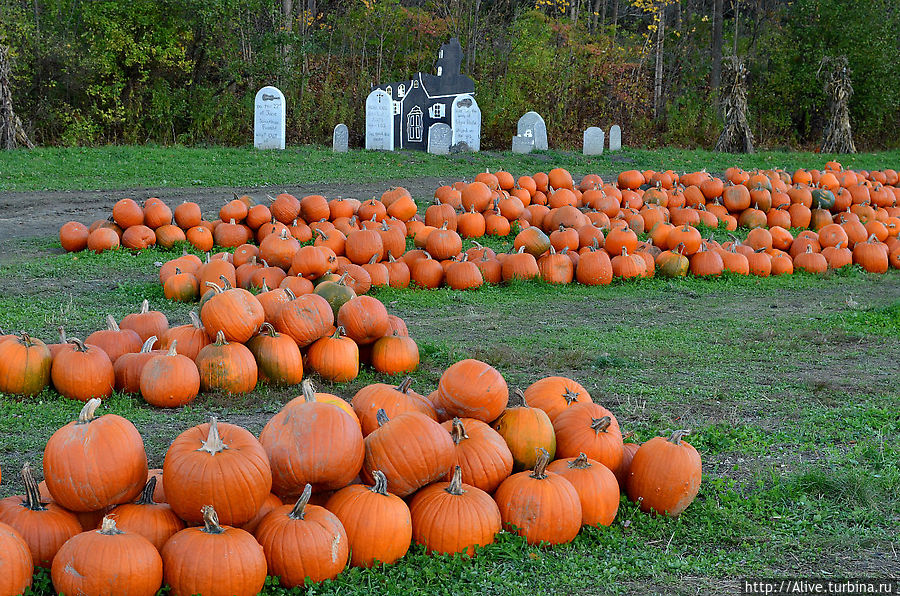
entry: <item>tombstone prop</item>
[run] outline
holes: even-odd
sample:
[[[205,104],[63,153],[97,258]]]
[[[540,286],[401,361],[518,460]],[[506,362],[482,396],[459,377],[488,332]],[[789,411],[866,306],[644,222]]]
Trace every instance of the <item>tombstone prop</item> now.
[[[476,151],[480,144],[480,111],[474,101],[474,82],[467,76],[460,73],[462,58],[462,49],[457,38],[453,38],[441,46],[436,63],[436,75],[418,72],[409,80],[377,85],[375,89],[383,91],[389,96],[392,103],[393,149],[427,150],[428,130],[437,122],[453,127],[451,120],[455,100],[462,96],[472,98],[472,104],[468,113],[459,112],[460,121],[466,121],[466,134],[468,138],[452,136],[452,145],[463,141]],[[474,125],[477,110],[477,129]]]
[[[366,132],[365,149],[370,150],[378,150],[393,151],[394,145],[394,133],[391,98],[384,90],[376,89],[369,94],[366,101]]]
[[[612,152],[621,150],[622,145],[621,142],[621,129],[619,125],[614,125],[610,128],[609,141],[609,151]]]
[[[598,127],[590,127],[585,130],[583,137],[583,154],[590,156],[602,155],[604,148],[604,131]]]
[[[548,146],[547,131],[545,122],[539,114],[530,110],[520,118],[517,124],[517,135],[520,136],[533,138],[534,150],[547,150]]]
[[[512,146],[511,148],[513,153],[522,154],[527,154],[532,152],[535,148],[534,136],[529,136],[517,135],[512,138]]]
[[[427,152],[432,154],[443,155],[449,154],[451,143],[451,129],[449,125],[442,123],[435,123],[429,127],[427,147]]]
[[[333,133],[333,152],[348,152],[348,144],[349,134],[347,126],[342,123],[335,126]]]
[[[285,146],[285,136],[286,108],[284,94],[274,86],[266,86],[259,90],[255,98],[254,123],[254,146],[258,149],[278,149],[283,150]]]
[[[452,145],[458,145],[465,142],[470,151],[478,152],[480,148],[481,111],[474,97],[469,94],[463,94],[456,97],[452,102],[451,113]]]

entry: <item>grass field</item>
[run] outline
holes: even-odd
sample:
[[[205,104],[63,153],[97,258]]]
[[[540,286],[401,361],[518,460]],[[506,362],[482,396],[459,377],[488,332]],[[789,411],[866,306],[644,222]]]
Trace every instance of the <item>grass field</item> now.
[[[585,157],[579,153],[552,151],[523,155],[493,152],[447,156],[436,156],[418,152],[381,152],[359,151],[337,154],[326,148],[308,147],[291,147],[284,151],[260,151],[250,148],[202,148],[143,146],[108,146],[96,148],[46,148],[0,152],[0,191],[81,190],[101,190],[170,187],[271,186],[334,181],[356,182],[423,177],[462,178],[487,168],[531,173],[559,166],[577,173],[608,173],[631,169],[674,169],[678,171],[705,169],[720,173],[730,166],[753,168],[822,168],[828,159],[837,158],[845,167],[869,169],[900,166],[900,151],[835,156],[810,153],[762,151],[752,155],[733,155],[700,150],[663,149],[659,150],[630,149],[597,157]]]

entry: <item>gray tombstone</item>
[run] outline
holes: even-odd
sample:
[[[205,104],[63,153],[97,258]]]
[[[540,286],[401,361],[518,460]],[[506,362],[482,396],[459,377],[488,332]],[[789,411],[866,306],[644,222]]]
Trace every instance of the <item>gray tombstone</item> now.
[[[342,123],[336,125],[333,132],[333,152],[347,152],[348,150],[349,131],[346,125]]]
[[[614,125],[610,128],[609,139],[609,152],[617,151],[621,150],[622,145],[621,142],[621,129],[619,125]]]
[[[450,126],[444,123],[435,123],[429,127],[427,141],[427,152],[432,154],[441,155],[445,155],[449,154],[451,143],[451,138],[452,134]]]
[[[272,86],[266,86],[259,90],[255,97],[254,124],[254,146],[258,149],[278,149],[283,150],[285,146],[286,126],[286,107],[284,95],[280,90]]]
[[[480,149],[481,111],[473,96],[469,94],[460,94],[453,100],[451,108],[452,145],[466,144],[470,150],[477,153]]]
[[[535,143],[533,135],[517,135],[512,138],[512,153],[527,154],[532,152],[535,148]]]
[[[390,95],[382,89],[376,89],[369,94],[366,101],[366,132],[365,149],[370,150],[376,150],[393,151],[394,146],[393,103]]]
[[[602,155],[604,147],[604,131],[598,127],[590,127],[585,130],[583,137],[583,154],[589,156]]]
[[[532,137],[535,150],[548,150],[547,130],[546,125],[542,117],[537,112],[529,111],[520,118],[517,124],[517,136],[525,136]]]

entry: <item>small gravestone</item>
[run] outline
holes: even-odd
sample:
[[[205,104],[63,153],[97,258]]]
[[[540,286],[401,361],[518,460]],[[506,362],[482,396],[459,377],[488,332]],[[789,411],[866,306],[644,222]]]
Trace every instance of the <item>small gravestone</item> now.
[[[376,150],[393,151],[394,145],[393,103],[389,94],[383,90],[377,88],[368,95],[366,102],[366,132],[365,149],[370,150]]]
[[[535,148],[534,136],[529,135],[517,135],[512,138],[512,153],[527,154],[532,152]]]
[[[346,125],[342,123],[335,126],[333,133],[333,152],[348,152],[348,147],[349,133]]]
[[[537,112],[529,111],[520,118],[517,125],[517,136],[525,136],[533,138],[533,145],[535,150],[548,150],[548,144],[546,125],[542,117]]]
[[[585,130],[583,137],[583,154],[590,156],[602,155],[604,148],[604,131],[598,127],[590,127]]]
[[[452,101],[451,112],[452,144],[457,145],[464,142],[471,151],[478,152],[480,147],[481,111],[473,96],[469,94],[460,94]]]
[[[254,123],[254,146],[258,149],[285,149],[286,112],[285,99],[283,93],[274,86],[266,86],[259,90],[255,98]]]
[[[429,127],[427,143],[427,152],[432,154],[441,155],[445,155],[449,154],[452,133],[449,125],[442,123],[435,123]]]
[[[610,128],[609,141],[609,152],[617,151],[621,150],[621,129],[619,125],[614,125]]]

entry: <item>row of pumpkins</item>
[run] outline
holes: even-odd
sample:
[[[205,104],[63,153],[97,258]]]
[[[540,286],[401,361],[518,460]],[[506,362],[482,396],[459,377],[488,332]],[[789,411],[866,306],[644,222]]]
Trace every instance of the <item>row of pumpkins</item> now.
[[[435,391],[426,397],[411,391],[408,380],[399,387],[376,383],[362,388],[348,403],[336,395],[317,393],[308,379],[302,383],[303,392],[268,421],[258,438],[244,428],[215,420],[186,430],[172,441],[160,470],[149,470],[142,437],[130,421],[115,414],[97,415],[100,399],[88,400],[77,419],[54,432],[43,453],[44,482],[39,485],[27,464],[22,472],[26,494],[0,500],[0,594],[20,594],[30,583],[34,565],[50,569],[55,590],[67,594],[154,594],[164,582],[174,595],[256,595],[269,574],[289,588],[336,577],[348,565],[364,567],[400,560],[414,542],[435,553],[464,553],[476,557],[476,547],[492,543],[502,528],[519,534],[531,544],[558,544],[573,541],[582,526],[609,526],[616,517],[622,491],[645,511],[678,516],[696,497],[701,483],[701,458],[681,431],[640,444],[625,443],[616,418],[573,379],[549,376],[532,384],[520,396],[525,406],[509,407],[509,387],[499,371],[471,358],[455,363],[444,372]]]
[[[388,313],[381,301],[369,296],[349,297],[338,305],[317,294],[295,296],[288,290],[269,291],[256,296],[241,288],[232,288],[224,275],[201,306],[199,316],[191,311],[191,323],[170,328],[166,314],[149,309],[148,301],[144,299],[140,312],[127,315],[119,322],[108,315],[107,328],[88,335],[84,340],[68,338],[60,327],[60,343],[48,345],[24,332],[18,335],[0,335],[0,393],[35,396],[51,383],[63,397],[84,401],[94,397],[107,398],[114,390],[142,395],[146,402],[159,407],[179,407],[192,401],[201,390],[241,394],[251,392],[259,382],[296,386],[303,379],[304,365],[329,381],[344,382],[357,378],[361,359],[379,372],[394,374],[413,372],[419,364],[419,351],[403,320]]]

